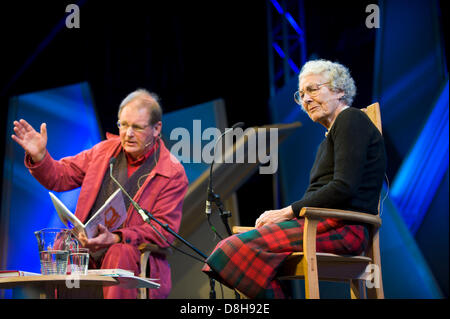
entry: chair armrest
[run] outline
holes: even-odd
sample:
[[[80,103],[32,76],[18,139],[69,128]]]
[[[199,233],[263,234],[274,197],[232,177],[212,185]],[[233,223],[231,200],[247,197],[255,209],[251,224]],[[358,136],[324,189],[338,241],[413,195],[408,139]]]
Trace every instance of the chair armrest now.
[[[315,219],[336,218],[351,221],[359,222],[373,225],[377,228],[381,226],[381,219],[378,215],[374,215],[360,212],[349,211],[345,210],[332,209],[312,207],[303,207],[300,212],[300,217],[303,217],[311,219]]]
[[[139,249],[141,253],[149,252],[152,254],[158,254],[162,255],[167,256],[172,254],[172,249],[170,248],[162,248],[156,245],[157,244],[145,243],[141,243],[143,244],[139,245]]]
[[[365,213],[343,210],[322,208],[312,207],[303,207],[300,212],[300,217],[303,217],[311,219],[317,219],[336,218],[345,220],[352,221],[360,222],[373,225],[377,228],[381,226],[381,219],[378,215],[374,215]],[[239,234],[251,230],[255,229],[255,227],[235,226],[232,229],[233,234]]]

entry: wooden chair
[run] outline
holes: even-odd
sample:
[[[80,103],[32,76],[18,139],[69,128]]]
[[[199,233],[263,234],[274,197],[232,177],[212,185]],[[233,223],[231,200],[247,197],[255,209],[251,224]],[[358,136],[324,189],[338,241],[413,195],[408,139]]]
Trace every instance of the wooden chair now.
[[[310,207],[303,207],[299,215],[305,219],[303,241],[303,252],[294,252],[280,268],[277,275],[277,279],[305,279],[305,294],[308,299],[320,299],[319,288],[319,280],[328,281],[345,281],[350,282],[351,298],[371,298],[384,299],[381,271],[381,265],[379,243],[379,229],[381,222],[380,216],[350,211]],[[316,253],[316,237],[317,225],[320,220],[327,218],[338,218],[344,220],[366,223],[370,229],[369,245],[365,256],[344,256],[327,253]],[[378,129],[382,133],[379,104],[375,103],[362,110],[366,113]],[[253,227],[243,227],[235,226],[232,233],[239,233],[253,229]]]
[[[148,266],[148,261],[150,254],[157,254],[167,256],[173,253],[172,252],[171,248],[161,248],[155,244],[147,243],[143,243],[138,247],[141,253],[140,264],[140,277],[146,278],[147,274]],[[139,288],[138,299],[147,299],[147,288]]]

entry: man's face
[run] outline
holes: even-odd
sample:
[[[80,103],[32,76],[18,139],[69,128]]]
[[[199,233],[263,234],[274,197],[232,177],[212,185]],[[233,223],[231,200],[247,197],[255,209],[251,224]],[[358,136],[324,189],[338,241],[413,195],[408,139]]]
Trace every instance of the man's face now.
[[[299,91],[303,93],[302,103],[309,116],[314,122],[318,122],[328,128],[329,126],[334,120],[337,115],[337,111],[339,104],[339,100],[343,95],[343,93],[333,91],[329,88],[327,79],[323,75],[317,74],[311,74],[303,77],[302,78],[299,84]]]
[[[136,159],[145,154],[153,146],[155,139],[159,134],[161,130],[161,122],[159,122],[154,125],[149,125],[150,121],[150,114],[147,108],[140,105],[139,101],[134,100],[127,104],[122,110],[119,117],[119,121],[121,126],[119,130],[121,144],[123,148],[132,158]]]

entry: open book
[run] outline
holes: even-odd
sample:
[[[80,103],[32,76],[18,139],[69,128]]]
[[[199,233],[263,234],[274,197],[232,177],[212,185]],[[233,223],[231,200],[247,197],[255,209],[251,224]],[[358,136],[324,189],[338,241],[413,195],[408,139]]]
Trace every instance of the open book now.
[[[125,220],[127,215],[123,198],[122,192],[119,188],[107,199],[102,207],[84,224],[60,201],[53,193],[49,192],[51,199],[62,222],[69,228],[74,228],[79,232],[84,232],[89,239],[96,236],[98,231],[97,227],[99,223],[103,225],[110,231],[113,231],[120,227]]]

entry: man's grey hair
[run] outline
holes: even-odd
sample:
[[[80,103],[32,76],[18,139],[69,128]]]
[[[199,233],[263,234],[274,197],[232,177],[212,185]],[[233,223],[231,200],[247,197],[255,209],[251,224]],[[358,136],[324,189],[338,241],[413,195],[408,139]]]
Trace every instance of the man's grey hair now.
[[[159,97],[154,93],[150,92],[145,89],[140,88],[132,92],[125,97],[122,101],[119,107],[118,114],[118,118],[120,118],[120,115],[124,107],[132,101],[138,99],[142,107],[148,108],[150,116],[149,123],[151,126],[162,120],[162,109],[159,102]]]
[[[299,84],[302,77],[312,74],[320,74],[324,76],[329,82],[329,88],[334,91],[344,92],[344,96],[340,99],[347,105],[350,107],[356,94],[356,87],[353,79],[348,68],[339,63],[321,59],[319,60],[313,60],[309,61],[303,65],[299,75]]]

